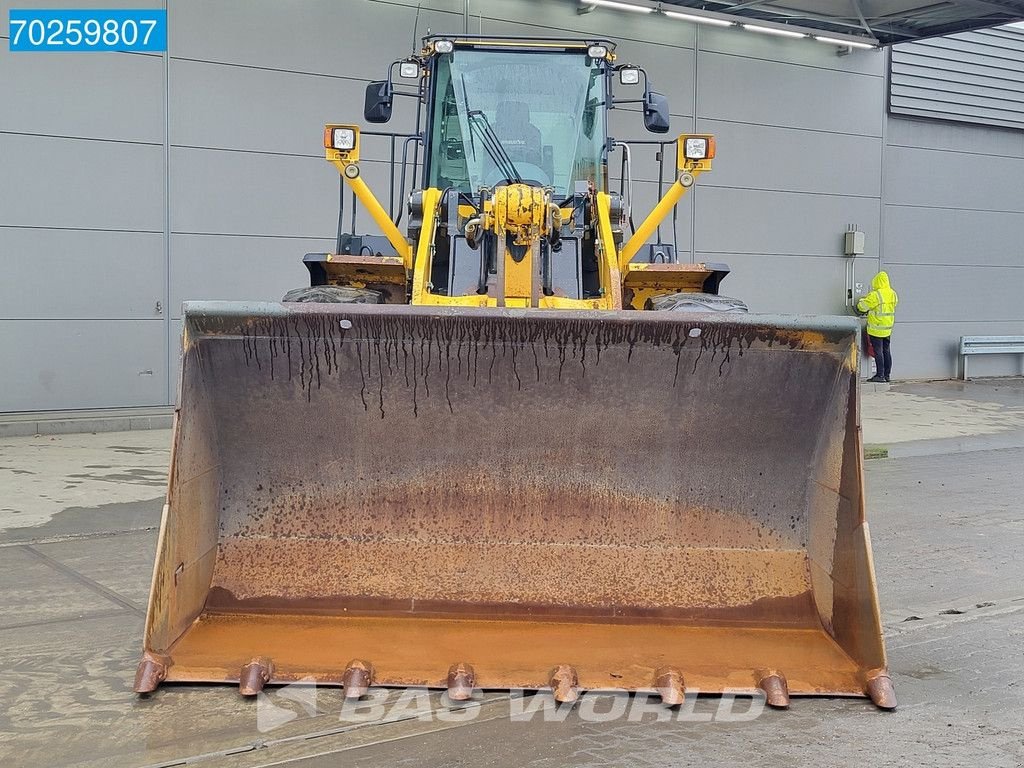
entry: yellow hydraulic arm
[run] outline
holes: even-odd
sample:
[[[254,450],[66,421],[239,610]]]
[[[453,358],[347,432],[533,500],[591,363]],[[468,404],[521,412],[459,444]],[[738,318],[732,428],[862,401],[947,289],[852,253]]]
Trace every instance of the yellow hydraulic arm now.
[[[359,158],[360,131],[357,125],[326,125],[324,135],[324,142],[327,160],[333,163],[341,173],[346,183],[365,207],[381,230],[395,249],[407,270],[413,269],[413,254],[411,246],[362,178],[358,162]]]
[[[619,267],[624,269],[661,223],[678,203],[702,172],[710,170],[715,151],[714,137],[709,135],[680,135],[677,139],[677,177],[658,203],[619,252]]]

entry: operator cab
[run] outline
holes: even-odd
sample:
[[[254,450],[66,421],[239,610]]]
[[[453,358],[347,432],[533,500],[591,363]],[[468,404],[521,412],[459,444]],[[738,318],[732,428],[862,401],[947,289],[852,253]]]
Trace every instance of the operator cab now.
[[[570,197],[577,181],[587,181],[603,191],[602,152],[605,145],[605,81],[602,61],[589,57],[586,50],[540,50],[496,51],[492,49],[456,47],[451,53],[433,57],[433,113],[430,117],[427,186],[477,195],[482,187],[490,189],[518,179],[537,186],[550,187],[558,200]]]

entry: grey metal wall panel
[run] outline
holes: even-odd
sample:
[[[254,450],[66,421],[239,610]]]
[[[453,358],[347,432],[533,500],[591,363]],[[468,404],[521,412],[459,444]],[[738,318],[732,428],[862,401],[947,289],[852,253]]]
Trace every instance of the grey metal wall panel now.
[[[875,136],[881,136],[882,111],[882,89],[876,76],[826,70],[701,51],[698,57],[698,118],[705,118]]]
[[[181,302],[193,300],[255,300],[278,301],[288,289],[309,284],[309,274],[301,259],[306,252],[333,252],[334,240],[294,239],[271,237],[240,237],[216,235],[186,235],[176,234],[171,236],[170,263],[171,291],[170,313],[172,318],[181,318]]]
[[[207,233],[318,237],[333,237],[337,215],[338,174],[324,159],[241,152],[177,148],[171,148],[171,231],[179,233]]]
[[[1002,211],[1024,211],[1024,158],[1011,158],[889,146],[886,151],[887,180],[886,189],[887,203],[896,204]]]
[[[0,157],[4,158],[4,183],[0,185],[0,225],[97,229],[118,229],[134,231],[162,231],[164,218],[163,149],[159,146],[114,142],[45,137],[15,134],[0,134]]]
[[[0,104],[18,106],[0,110],[0,131],[159,143],[163,142],[163,63],[159,57],[134,55],[125,53],[94,53],[87,55],[47,55],[10,52],[6,43],[0,47]]]
[[[643,66],[649,75],[651,88],[664,94],[668,99],[672,115],[693,116],[695,78],[695,52],[690,48],[622,41],[616,51],[620,62],[634,62]],[[642,86],[629,87],[617,86],[615,95],[624,99],[638,99],[642,97]],[[645,133],[641,121],[636,121],[634,131],[636,136]],[[688,127],[679,130],[688,130],[689,123],[680,123]]]
[[[17,361],[16,365],[5,366],[0,394],[0,412],[45,409],[72,409],[162,405],[168,402],[166,366],[166,329],[164,320],[0,320],[0,348],[7,359]]]
[[[715,134],[719,156],[715,160],[712,172],[701,177],[701,186],[732,186],[767,190],[811,192],[839,195],[876,197],[880,196],[881,162],[881,143],[877,138],[726,122],[703,119],[698,122],[697,131]]]
[[[1024,31],[1004,28],[978,31],[895,46],[891,54],[889,109],[892,113],[999,126],[1024,128]]]
[[[410,53],[417,12],[416,5],[381,2],[338,2],[334,0],[305,0],[301,6],[269,0],[219,0],[215,4],[202,0],[171,0],[168,9],[168,50],[172,57],[238,64],[263,69],[276,69],[379,80],[389,62]],[[462,13],[448,13],[435,10],[433,2],[420,9],[415,43],[430,28],[437,31],[462,28]]]
[[[160,317],[155,305],[165,302],[165,268],[163,236],[158,233],[145,233],[0,227],[0,251],[4,272],[0,285],[0,319],[149,319]]]
[[[796,255],[839,257],[843,252],[843,236],[849,224],[857,224],[865,233],[868,254],[877,254],[879,221],[879,200],[871,198],[857,198],[708,187],[696,189],[696,223],[695,247],[697,252]]]
[[[1021,299],[1024,295],[1024,264],[1013,267],[987,266],[953,266],[890,264],[885,267],[900,298],[896,322],[1018,322],[1020,326],[1019,334],[1024,334],[1024,314],[1021,307]]]
[[[782,313],[843,314],[847,312],[844,302],[847,259],[806,256],[768,256],[745,253],[710,253],[697,251],[695,259],[699,261],[725,262],[732,270],[720,287],[721,294],[743,299],[753,313]]]
[[[857,50],[848,55],[839,56],[835,47],[820,45],[809,45],[807,40],[789,39],[739,30],[735,28],[721,29],[709,26],[700,26],[697,30],[699,37],[699,46],[702,51],[730,54],[774,62],[782,61],[805,66],[874,75],[879,77],[883,76],[885,68],[885,57],[882,51]]]
[[[885,263],[948,265],[1024,266],[1024,213],[1017,213],[888,205],[885,209]],[[978,274],[980,287],[985,285],[985,272]]]
[[[359,78],[316,76],[301,73],[212,64],[208,62],[173,59],[171,63],[171,143],[177,145],[254,149],[259,151],[317,154],[320,148],[320,132],[310,129],[327,122],[362,122],[362,100],[367,77],[382,77],[387,63],[405,51],[398,43],[383,56],[378,45],[377,63]],[[653,72],[664,73],[654,84],[669,97],[673,115],[691,116],[693,103],[693,50],[662,45],[643,45],[627,41],[621,46],[626,58],[631,44],[638,59]],[[398,98],[392,122],[382,130],[412,131],[415,108],[411,100]],[[614,115],[627,136],[644,134],[638,110]],[[512,34],[537,33],[521,24],[489,22],[489,27]],[[204,120],[194,120],[194,114],[203,114]]]
[[[363,124],[363,101],[366,84],[364,80],[306,74],[173,59],[170,63],[170,143],[176,146],[233,149],[323,157],[322,128],[328,122]],[[368,130],[413,132],[415,124],[415,99],[397,98],[392,121],[386,126],[363,126]],[[384,156],[385,144],[369,140],[364,145],[364,157]]]

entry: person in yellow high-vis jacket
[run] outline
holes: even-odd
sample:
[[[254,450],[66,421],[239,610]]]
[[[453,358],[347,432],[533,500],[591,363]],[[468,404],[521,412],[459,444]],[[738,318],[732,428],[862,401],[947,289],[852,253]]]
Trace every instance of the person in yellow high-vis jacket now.
[[[898,297],[895,291],[891,288],[888,272],[880,271],[872,279],[870,292],[858,301],[857,307],[860,312],[867,314],[867,330],[872,346],[876,367],[876,374],[867,381],[874,382],[889,382],[892,365],[890,346]]]

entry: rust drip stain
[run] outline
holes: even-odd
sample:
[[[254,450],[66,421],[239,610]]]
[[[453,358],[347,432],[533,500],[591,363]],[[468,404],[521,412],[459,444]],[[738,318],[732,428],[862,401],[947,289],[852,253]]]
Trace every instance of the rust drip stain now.
[[[253,317],[242,326],[242,348],[245,362],[275,379],[279,365],[276,358],[285,356],[288,380],[296,376],[307,400],[333,376],[345,373],[338,357],[344,345],[353,345],[362,383],[360,398],[365,411],[374,406],[385,419],[385,382],[399,376],[407,388],[411,387],[414,412],[417,416],[420,390],[429,398],[432,388],[443,387],[449,412],[456,410],[450,392],[453,375],[478,385],[482,353],[487,384],[493,383],[494,369],[499,359],[509,366],[517,388],[522,389],[524,375],[531,366],[535,380],[542,380],[541,349],[546,360],[557,355],[557,381],[561,381],[566,364],[577,365],[584,379],[590,366],[597,366],[610,348],[625,347],[627,364],[632,361],[636,348],[669,349],[674,356],[672,386],[677,385],[684,351],[694,350],[691,375],[705,359],[723,377],[734,355],[741,357],[755,345],[770,349],[781,346],[793,350],[825,349],[831,341],[819,332],[739,325],[716,319],[687,320],[674,323],[605,321],[567,317],[563,320],[537,322],[525,317],[464,318],[450,314],[426,318],[386,313],[353,315],[351,329],[342,329],[340,320],[349,318],[344,308],[327,311],[296,313],[287,316]],[[519,359],[527,348],[527,362]]]

